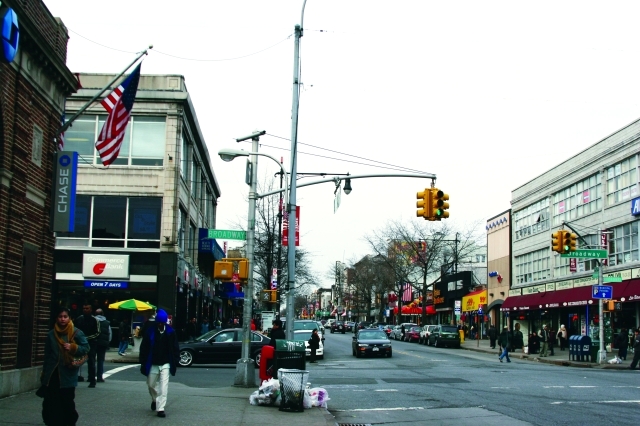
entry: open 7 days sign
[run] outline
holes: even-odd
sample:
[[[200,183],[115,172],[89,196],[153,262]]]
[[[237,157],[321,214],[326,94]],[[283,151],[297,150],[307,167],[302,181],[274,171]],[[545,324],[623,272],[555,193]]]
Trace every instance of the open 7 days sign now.
[[[84,278],[98,278],[103,279],[110,278],[129,279],[129,255],[98,254],[88,253],[83,253],[83,262],[82,273]]]

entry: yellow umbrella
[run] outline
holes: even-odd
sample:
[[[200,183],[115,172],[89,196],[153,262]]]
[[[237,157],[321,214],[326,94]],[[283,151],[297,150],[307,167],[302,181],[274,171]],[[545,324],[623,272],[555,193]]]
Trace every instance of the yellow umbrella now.
[[[130,310],[134,311],[136,310],[141,311],[155,309],[156,307],[150,303],[141,301],[133,299],[126,300],[109,304],[109,309]]]

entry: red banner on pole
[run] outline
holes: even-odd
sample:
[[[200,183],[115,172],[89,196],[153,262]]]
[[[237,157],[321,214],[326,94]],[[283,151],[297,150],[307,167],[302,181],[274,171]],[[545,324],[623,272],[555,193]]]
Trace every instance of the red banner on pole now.
[[[282,246],[288,246],[289,215],[286,211],[283,219]],[[300,214],[300,206],[296,206],[296,214],[295,237],[295,246],[299,246],[299,236]]]

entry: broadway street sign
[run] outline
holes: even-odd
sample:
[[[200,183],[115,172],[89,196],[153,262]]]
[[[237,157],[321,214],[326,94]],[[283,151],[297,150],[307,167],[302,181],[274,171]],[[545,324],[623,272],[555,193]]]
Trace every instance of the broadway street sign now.
[[[246,240],[246,231],[226,230],[208,229],[208,238],[212,239],[233,240]]]
[[[608,256],[606,249],[579,249],[573,252],[565,253],[561,254],[561,257],[570,258],[591,258],[606,259]]]

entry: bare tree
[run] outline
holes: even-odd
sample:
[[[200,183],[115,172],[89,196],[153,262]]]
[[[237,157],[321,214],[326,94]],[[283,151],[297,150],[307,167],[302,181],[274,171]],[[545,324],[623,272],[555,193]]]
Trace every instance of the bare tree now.
[[[392,220],[386,227],[373,233],[365,238],[373,250],[392,269],[395,280],[394,290],[401,296],[404,284],[408,283],[422,295],[422,324],[426,323],[426,316],[427,296],[433,293],[434,284],[439,279],[443,269],[456,268],[459,260],[469,255],[472,251],[477,249],[479,238],[473,233],[477,226],[465,231],[457,231],[453,229],[446,223],[426,223],[418,221],[407,223]],[[400,320],[402,301],[400,296],[398,310],[398,322]]]

